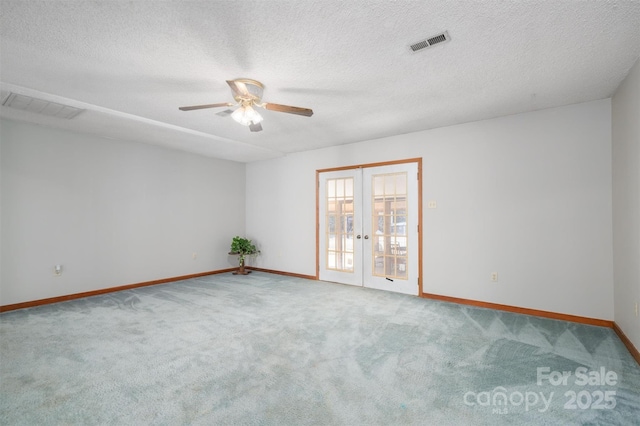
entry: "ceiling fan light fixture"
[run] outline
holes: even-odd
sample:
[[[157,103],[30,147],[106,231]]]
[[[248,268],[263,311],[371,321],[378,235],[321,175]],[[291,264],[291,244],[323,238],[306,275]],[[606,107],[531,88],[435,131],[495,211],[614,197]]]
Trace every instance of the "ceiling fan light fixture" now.
[[[242,106],[235,110],[231,115],[234,120],[240,124],[245,126],[249,126],[252,124],[256,124],[260,123],[263,119],[263,117],[249,105],[245,106]]]
[[[230,88],[234,99],[237,103],[238,107],[235,111],[229,110],[223,111],[216,115],[223,116],[230,115],[237,123],[249,127],[250,132],[259,132],[263,130],[261,124],[263,117],[253,108],[254,106],[277,112],[280,112],[310,117],[314,114],[311,109],[279,104],[262,102],[262,95],[264,87],[261,83],[255,80],[246,79],[226,80]],[[198,105],[178,107],[182,111],[187,111],[212,108],[235,106],[231,103],[217,103],[213,104]]]

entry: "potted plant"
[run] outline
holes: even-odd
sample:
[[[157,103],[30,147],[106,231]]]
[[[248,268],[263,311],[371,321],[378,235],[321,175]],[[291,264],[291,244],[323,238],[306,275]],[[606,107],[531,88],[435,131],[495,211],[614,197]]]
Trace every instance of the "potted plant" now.
[[[234,274],[246,275],[252,271],[245,270],[245,260],[246,256],[258,254],[259,252],[256,247],[251,240],[237,236],[235,236],[232,240],[231,246],[229,254],[238,255],[239,259],[239,269],[235,272],[232,273]]]

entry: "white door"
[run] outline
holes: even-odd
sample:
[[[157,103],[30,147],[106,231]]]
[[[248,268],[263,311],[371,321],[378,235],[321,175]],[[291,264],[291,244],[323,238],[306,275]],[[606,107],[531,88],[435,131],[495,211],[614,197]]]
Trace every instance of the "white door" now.
[[[347,284],[362,286],[362,191],[361,174],[359,170],[347,170],[345,171],[328,172],[320,174],[319,187],[319,247],[320,279]]]
[[[319,173],[319,278],[323,280],[417,295],[419,291],[418,269],[418,164],[414,162]]]

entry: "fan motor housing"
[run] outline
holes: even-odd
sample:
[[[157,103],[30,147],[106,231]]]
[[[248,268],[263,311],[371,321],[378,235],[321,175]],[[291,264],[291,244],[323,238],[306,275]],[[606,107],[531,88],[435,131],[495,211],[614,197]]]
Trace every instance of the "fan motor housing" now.
[[[262,98],[264,89],[264,85],[258,81],[250,79],[241,78],[233,80],[236,84],[243,84],[246,88],[246,94],[241,95],[237,94],[234,94],[234,98],[237,102],[242,103],[242,101],[251,101],[259,103]]]

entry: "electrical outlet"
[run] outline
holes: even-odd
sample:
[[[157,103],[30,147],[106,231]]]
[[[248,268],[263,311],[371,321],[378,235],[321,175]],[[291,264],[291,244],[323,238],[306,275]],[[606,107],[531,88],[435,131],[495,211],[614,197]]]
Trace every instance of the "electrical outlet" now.
[[[492,272],[491,275],[491,281],[493,282],[497,282],[498,280],[498,273],[496,272]]]
[[[434,200],[429,200],[427,204],[427,208],[430,209],[436,209],[437,207],[437,202]]]
[[[197,254],[198,253],[194,252],[192,253],[192,257],[194,260],[197,259]]]
[[[54,271],[53,271],[55,276],[60,276],[62,273],[62,265],[55,265],[54,267]]]

